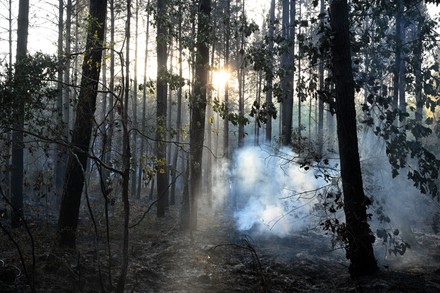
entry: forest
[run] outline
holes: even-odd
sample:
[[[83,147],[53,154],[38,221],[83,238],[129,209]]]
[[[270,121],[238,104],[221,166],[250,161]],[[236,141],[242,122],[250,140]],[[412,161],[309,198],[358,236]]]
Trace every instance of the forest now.
[[[440,0],[55,0],[1,0],[0,23],[0,292],[440,292],[440,108]]]

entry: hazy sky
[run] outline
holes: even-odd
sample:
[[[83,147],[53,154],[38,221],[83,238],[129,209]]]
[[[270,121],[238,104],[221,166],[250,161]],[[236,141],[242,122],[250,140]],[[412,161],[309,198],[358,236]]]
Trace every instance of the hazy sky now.
[[[31,1],[30,18],[30,25],[28,47],[30,52],[41,51],[56,54],[57,30],[58,0],[46,0],[44,1]],[[0,0],[0,63],[7,61],[8,43],[8,0]],[[270,4],[270,0],[247,0],[245,4],[246,5],[248,17],[254,20],[258,25],[262,24],[264,18],[267,14]],[[18,12],[17,0],[12,0],[13,35],[13,39],[16,40],[16,20]],[[428,10],[432,16],[440,11],[438,7],[431,5]],[[15,53],[15,42],[12,49]]]

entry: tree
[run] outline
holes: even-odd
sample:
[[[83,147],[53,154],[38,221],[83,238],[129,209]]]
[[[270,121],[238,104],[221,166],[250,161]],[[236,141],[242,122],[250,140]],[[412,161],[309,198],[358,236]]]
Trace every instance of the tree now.
[[[227,3],[225,21],[226,26],[225,33],[225,68],[228,75],[230,71],[229,56],[230,58],[230,47],[231,27],[230,29],[231,11],[230,0],[226,0]],[[223,132],[223,149],[225,159],[229,158],[229,119],[224,119]],[[224,98],[224,102],[227,110],[229,107],[229,79],[227,79],[225,83]]]
[[[24,148],[23,141],[23,134],[25,115],[25,97],[18,97],[14,111],[14,116],[12,138],[12,157],[11,161],[12,165],[11,180],[11,189],[12,199],[11,201],[14,208],[11,218],[11,223],[12,227],[18,227],[23,216],[23,152]],[[19,9],[17,33],[16,64],[16,77],[20,78],[20,76],[24,74],[22,64],[26,58],[27,52],[29,21],[29,0],[19,0]],[[24,94],[27,91],[23,91]]]
[[[107,0],[90,0],[89,13],[90,13],[86,47],[82,69],[82,76],[75,121],[72,136],[72,148],[69,154],[58,223],[58,242],[60,246],[74,247],[76,238],[76,230],[78,223],[78,219],[81,196],[84,184],[84,172],[86,168],[95,110],[97,93],[101,63],[107,5]]]
[[[145,56],[143,67],[143,77],[142,100],[142,107],[141,128],[141,133],[145,135],[146,127],[146,119],[147,97],[147,70],[148,60],[149,38],[150,14],[148,11],[146,21],[145,44],[146,44],[145,49],[144,58]],[[141,186],[143,179],[142,175],[143,171],[143,166],[138,167],[137,190],[136,198],[140,198],[141,192]],[[140,154],[141,159],[144,152],[145,146],[145,139],[141,139]],[[147,10],[150,9],[150,0],[148,0],[147,4]]]
[[[122,230],[123,234],[122,245],[122,260],[120,276],[117,283],[116,292],[123,293],[125,285],[128,269],[129,228],[129,218],[130,214],[129,193],[130,169],[130,159],[131,155],[130,148],[130,136],[128,122],[128,108],[130,88],[130,55],[131,9],[131,0],[128,0],[126,4],[127,14],[125,33],[126,42],[125,67],[124,94],[123,99],[119,100],[122,109],[121,113],[122,115],[121,119],[122,125],[122,198],[124,214],[123,228]]]
[[[268,45],[268,51],[269,55],[268,57],[271,63],[272,63],[274,59],[273,55],[274,41],[274,37],[275,15],[275,0],[271,0],[270,13],[269,11],[268,40],[269,44]],[[272,86],[273,88],[273,78],[271,74],[266,79],[266,85],[267,89],[266,94],[266,105],[272,105],[273,91]],[[272,117],[268,117],[266,125],[266,138],[265,136],[266,142],[270,143],[272,139]]]
[[[157,210],[157,216],[161,217],[165,216],[165,209],[168,205],[168,173],[166,153],[167,147],[165,140],[166,135],[167,98],[167,43],[168,39],[167,28],[167,7],[166,0],[157,0],[157,36],[156,40],[157,46],[157,75],[156,98],[157,102],[156,115],[156,141],[157,173],[157,195],[158,199]]]
[[[349,270],[352,276],[356,276],[374,273],[378,269],[372,246],[375,238],[372,234],[367,220],[366,207],[368,200],[364,194],[358,147],[355,106],[354,101],[354,87],[349,32],[348,4],[346,0],[332,0],[330,4],[330,21],[334,36],[332,44],[332,53],[333,57],[332,64],[335,86],[336,100],[337,130],[341,168],[341,173],[344,197],[344,210],[346,218],[346,229],[345,236],[348,243],[347,252],[347,257],[351,262]]]
[[[132,133],[132,142],[133,147],[132,152],[132,164],[131,187],[131,192],[134,197],[138,196],[137,195],[137,180],[136,171],[139,166],[138,161],[139,158],[137,145],[137,141],[138,121],[137,116],[138,90],[138,77],[137,73],[138,59],[138,42],[139,20],[139,0],[136,0],[135,19],[135,34],[134,57],[133,80],[133,95],[132,99],[133,113],[133,123],[136,129]]]
[[[190,139],[190,161],[191,187],[190,210],[190,218],[189,229],[194,230],[197,226],[197,220],[198,198],[202,191],[202,158],[204,137],[205,119],[205,115],[207,100],[207,92],[209,84],[209,63],[210,23],[211,0],[201,0],[199,8],[197,34],[197,52],[195,68],[195,77],[194,94],[191,98]]]
[[[281,79],[281,87],[282,95],[280,99],[281,105],[281,143],[284,145],[290,145],[292,138],[292,125],[293,103],[293,63],[292,52],[294,45],[294,36],[289,28],[294,26],[294,13],[291,14],[290,9],[295,10],[295,1],[283,0],[282,5],[283,8],[282,13],[282,35],[285,47],[281,56],[281,70],[282,74]]]
[[[64,49],[63,45],[64,23],[64,0],[59,0],[58,7],[58,18],[59,16],[58,25],[58,63],[59,61],[58,70],[58,97],[57,102],[58,126],[61,131],[65,127],[64,123],[66,121],[64,117],[65,111],[63,111],[65,102],[64,97],[65,92],[63,83],[65,79],[63,75],[66,73],[62,65],[64,59],[63,57]],[[61,194],[62,192],[63,183],[65,167],[65,161],[66,157],[65,152],[65,147],[59,144],[57,146],[54,172],[55,184],[55,190],[57,195]]]

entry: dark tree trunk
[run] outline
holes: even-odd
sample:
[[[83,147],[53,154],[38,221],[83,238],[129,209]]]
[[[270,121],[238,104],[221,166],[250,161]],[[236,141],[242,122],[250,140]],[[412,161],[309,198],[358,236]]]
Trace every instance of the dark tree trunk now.
[[[348,6],[346,0],[332,0],[330,6],[331,25],[334,33],[332,49],[333,59],[333,71],[335,84],[336,98],[337,131],[340,155],[341,170],[344,198],[344,210],[346,218],[346,236],[348,241],[347,256],[351,262],[349,270],[352,276],[364,275],[373,273],[377,270],[377,266],[372,246],[374,239],[367,220],[366,207],[367,199],[364,194],[358,149],[358,144],[356,128],[356,117],[354,99],[354,88],[349,37],[349,29]]]
[[[90,29],[87,34],[87,38],[86,51],[82,67],[82,71],[81,88],[78,97],[78,103],[72,137],[72,149],[69,155],[67,166],[66,175],[58,223],[59,246],[75,247],[76,230],[78,222],[79,209],[84,182],[84,171],[87,165],[87,159],[96,105],[96,101],[100,70],[106,13],[107,4],[107,0],[90,0]]]
[[[420,26],[422,25],[421,21],[414,24],[413,31],[413,40],[415,44],[414,53],[414,62],[415,88],[415,92],[416,108],[415,117],[418,122],[423,120],[423,103],[422,96],[423,98],[422,91],[423,87],[422,70],[422,63],[423,59],[422,52],[422,43],[421,39],[422,37],[421,30]]]
[[[204,137],[205,119],[209,73],[209,49],[210,27],[211,0],[201,0],[199,8],[197,34],[197,52],[195,68],[195,77],[194,94],[191,101],[190,145],[190,150],[191,162],[190,166],[191,182],[190,205],[190,229],[195,230],[197,226],[197,220],[198,198],[202,190],[202,158]]]
[[[11,192],[12,196],[11,201],[14,208],[11,218],[11,223],[12,227],[18,227],[21,221],[20,219],[23,215],[23,155],[24,151],[23,138],[25,103],[25,97],[21,97],[20,99],[17,99],[16,107],[14,111],[14,116],[12,138],[12,153]],[[29,18],[29,0],[19,0],[19,9],[17,33],[16,70],[16,77],[20,78],[21,75],[24,74],[21,63],[26,58],[28,38]]]
[[[270,64],[273,64],[273,59],[274,61],[273,54],[274,43],[275,9],[275,0],[271,0],[271,3],[269,15],[268,36],[269,42],[268,47],[268,51],[270,60]],[[266,93],[266,104],[270,107],[273,102],[273,79],[271,75],[266,81],[267,92]],[[267,117],[266,130],[266,137],[265,135],[266,142],[270,143],[272,139],[272,115]]]
[[[323,140],[324,130],[324,102],[322,98],[319,98],[318,105],[318,155],[321,156],[323,152],[323,146],[324,138]],[[324,64],[325,60],[324,57],[320,57],[319,66],[319,89],[322,93],[323,92],[325,88],[324,79]],[[323,15],[325,12],[325,7],[324,0],[320,0],[320,13]],[[324,18],[321,18],[320,23],[320,25],[324,26]]]
[[[400,73],[402,58],[402,31],[401,26],[402,28],[403,6],[403,0],[397,0],[396,24],[395,33],[396,34],[395,39],[396,44],[395,51],[394,77],[393,78],[393,102],[392,100],[393,109],[398,109],[399,101],[399,86],[401,82],[400,79],[401,76]]]
[[[156,122],[156,154],[158,162],[157,185],[157,194],[158,198],[157,209],[157,217],[165,217],[165,210],[168,205],[168,173],[166,153],[166,149],[167,147],[165,142],[166,138],[167,106],[167,79],[166,75],[167,71],[167,28],[166,0],[157,0],[157,13],[158,17],[157,26],[157,62],[158,66],[157,77],[157,84],[156,97],[157,101]]]
[[[229,65],[230,45],[230,32],[231,30],[230,25],[231,11],[230,4],[229,0],[227,2],[226,15],[227,21],[225,33],[225,65],[228,75],[230,71]],[[229,119],[224,119],[223,140],[223,149],[224,157],[227,158],[229,157]],[[227,79],[225,84],[224,101],[227,110],[229,108],[229,79]]]
[[[131,154],[130,147],[130,137],[128,121],[128,109],[130,89],[130,49],[131,27],[131,0],[127,0],[126,4],[127,14],[125,33],[126,42],[125,65],[125,73],[124,90],[123,102],[121,99],[122,113],[121,117],[122,127],[122,167],[123,171],[122,178],[122,187],[123,217],[124,219],[122,233],[123,237],[122,242],[122,256],[121,269],[116,288],[116,293],[124,293],[124,289],[128,270],[129,252],[128,254],[129,240],[129,220],[130,210],[129,197],[130,163]]]
[[[172,181],[170,199],[170,205],[175,205],[176,197],[177,178],[178,162],[180,147],[181,134],[182,114],[182,100],[183,90],[181,86],[177,90],[177,102],[176,125],[176,136],[175,140],[177,143],[173,154],[172,171],[171,170]],[[183,66],[182,62],[183,58],[183,51],[182,28],[182,23],[183,19],[182,14],[182,4],[179,7],[179,15],[178,22],[179,20],[178,29],[178,35],[177,39],[178,45],[178,54],[179,78],[182,79],[183,75]]]
[[[291,57],[291,53],[293,49],[293,40],[294,36],[290,36],[291,32],[289,27],[294,25],[294,19],[291,20],[290,9],[294,9],[294,1],[292,1],[292,8],[289,0],[283,0],[282,25],[282,35],[287,47],[281,57],[281,64],[284,74],[281,79],[281,88],[282,92],[281,103],[281,143],[284,145],[290,145],[292,141],[292,126],[293,104],[293,61]]]
[[[58,23],[58,63],[59,61],[58,70],[58,94],[57,101],[58,127],[63,128],[63,96],[64,92],[63,81],[63,76],[64,72],[62,64],[63,56],[63,44],[64,22],[64,0],[59,0],[58,15],[59,18]],[[63,184],[66,158],[65,154],[65,147],[61,145],[56,145],[55,162],[54,174],[55,182],[55,192],[57,196],[62,193]]]
[[[147,67],[148,63],[149,35],[150,15],[148,12],[146,22],[145,45],[146,43],[144,57],[145,57],[143,71],[143,75],[144,75],[143,79],[142,102],[142,108],[141,127],[141,131],[144,135],[146,131],[146,118],[147,96],[147,90],[148,90],[146,86],[147,82]],[[136,197],[140,199],[141,193],[141,189],[143,181],[143,166],[140,166],[138,170],[137,187],[137,193]],[[141,141],[140,151],[141,157],[144,153],[145,145],[145,140],[143,137]],[[151,6],[150,5],[150,0],[147,1],[147,7]]]
[[[141,154],[138,147],[137,140],[137,134],[139,129],[139,125],[137,116],[138,108],[138,77],[137,73],[138,59],[138,42],[139,20],[139,0],[136,0],[135,19],[135,34],[134,57],[133,80],[133,87],[132,91],[133,96],[132,98],[133,114],[132,121],[135,131],[132,131],[132,139],[131,160],[132,164],[131,169],[131,194],[135,199],[137,196],[137,168],[140,168],[139,163],[138,164]]]

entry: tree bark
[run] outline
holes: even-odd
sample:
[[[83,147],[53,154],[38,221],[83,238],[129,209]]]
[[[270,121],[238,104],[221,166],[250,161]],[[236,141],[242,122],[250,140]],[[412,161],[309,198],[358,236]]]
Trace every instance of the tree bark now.
[[[230,23],[231,15],[230,0],[227,1],[226,16],[227,18],[225,34],[225,69],[229,75],[230,70],[229,66],[230,44]],[[229,119],[224,119],[223,132],[223,152],[226,159],[229,157]],[[225,83],[224,102],[227,110],[229,108],[229,79],[227,79]]]
[[[210,27],[211,0],[201,0],[199,8],[197,34],[197,53],[195,67],[195,77],[194,94],[191,100],[190,146],[190,150],[191,162],[190,166],[191,182],[190,210],[190,226],[191,230],[195,230],[197,226],[197,221],[198,199],[202,191],[202,158],[204,137],[205,119],[209,73],[209,49]]]
[[[239,117],[244,117],[245,83],[245,62],[244,57],[245,41],[245,34],[244,30],[240,33],[240,38],[241,39],[237,38],[237,71],[238,85],[239,113]],[[238,147],[243,147],[244,143],[245,132],[243,123],[238,123]],[[241,26],[246,26],[245,5],[245,0],[242,0],[242,2]],[[237,4],[241,1],[238,0]],[[239,29],[237,26],[237,30]]]
[[[63,127],[63,93],[64,95],[63,76],[64,72],[62,64],[63,62],[63,43],[64,21],[64,0],[59,0],[58,7],[58,49],[58,84],[57,111],[58,119],[57,123],[59,128],[62,129]],[[56,145],[55,158],[54,179],[55,177],[55,191],[57,195],[62,193],[63,181],[64,177],[63,177],[65,169],[65,147],[60,144]]]
[[[275,0],[271,0],[271,3],[269,15],[268,40],[269,38],[268,51],[270,60],[270,64],[273,64],[273,59],[274,37],[275,15]],[[266,81],[267,92],[266,93],[266,105],[269,107],[273,104],[273,80],[272,75]],[[266,143],[270,143],[272,139],[272,115],[269,115],[267,120],[266,127]]]
[[[172,171],[171,170],[172,182],[170,200],[170,204],[174,206],[176,198],[177,174],[178,166],[178,162],[180,147],[181,134],[182,114],[182,86],[179,86],[177,90],[177,102],[176,125],[176,137],[175,139],[177,143],[173,154]],[[178,46],[178,54],[179,78],[182,79],[183,77],[183,66],[182,62],[183,54],[182,26],[182,5],[179,5],[178,22],[178,34],[177,38]]]
[[[157,82],[156,97],[157,101],[156,122],[156,153],[158,165],[157,180],[157,195],[158,199],[157,208],[157,217],[165,217],[165,210],[168,205],[168,173],[166,153],[167,147],[165,140],[166,136],[167,108],[167,53],[167,42],[168,38],[167,33],[167,13],[166,0],[157,0],[157,40]]]
[[[20,218],[23,217],[23,155],[24,151],[23,138],[25,103],[25,97],[21,97],[17,100],[14,112],[15,118],[13,122],[12,141],[12,156],[11,161],[12,165],[11,180],[11,192],[12,196],[11,201],[14,209],[11,215],[11,224],[13,228],[20,226],[21,221]],[[29,22],[29,0],[19,0],[19,9],[17,29],[16,67],[16,77],[20,78],[23,73],[22,65],[21,64],[26,57],[27,53],[28,34]]]
[[[87,165],[87,160],[96,104],[97,91],[98,87],[103,45],[107,0],[90,0],[90,28],[87,34],[86,50],[82,67],[82,71],[81,88],[78,97],[78,103],[72,137],[72,149],[69,155],[67,166],[66,175],[58,223],[58,242],[60,246],[74,247],[75,243],[80,203],[84,182],[84,171]]]
[[[131,22],[131,0],[127,0],[126,4],[127,14],[125,33],[126,42],[125,65],[125,73],[124,90],[123,102],[121,99],[122,115],[121,119],[122,125],[122,168],[123,172],[122,177],[122,197],[124,217],[122,232],[123,237],[122,242],[122,260],[120,276],[117,283],[116,290],[117,293],[123,293],[125,285],[128,269],[128,264],[129,258],[128,254],[129,238],[129,220],[130,210],[129,195],[130,169],[130,160],[131,156],[130,145],[130,137],[128,121],[128,111],[130,88],[130,56]]]
[[[292,1],[292,8],[290,5],[290,0],[283,0],[282,5],[282,35],[286,46],[285,50],[281,56],[281,64],[283,75],[281,78],[281,88],[282,94],[281,101],[281,143],[284,145],[290,145],[292,142],[292,126],[293,104],[293,61],[291,57],[291,50],[293,50],[293,35],[291,36],[290,26],[294,24],[294,19],[291,20],[290,9],[294,9],[294,1]]]
[[[141,132],[145,135],[146,129],[146,117],[147,95],[147,68],[148,62],[149,36],[150,14],[148,12],[146,21],[145,46],[143,73],[144,77],[143,78],[142,103]],[[141,190],[143,179],[142,175],[143,173],[143,166],[140,166],[138,170],[138,176],[137,183],[138,185],[136,198],[140,198],[141,194]],[[145,140],[143,137],[141,141],[140,151],[141,157],[144,152],[145,146]],[[150,0],[147,1],[147,7],[151,6],[150,5]]]
[[[333,61],[333,71],[335,84],[336,100],[337,130],[340,155],[341,173],[344,197],[344,210],[346,218],[346,237],[348,241],[347,256],[351,262],[349,270],[352,276],[364,275],[373,273],[377,270],[377,266],[372,246],[374,239],[367,220],[366,207],[367,199],[363,191],[363,184],[359,158],[354,97],[354,87],[349,36],[349,29],[348,6],[346,0],[332,0],[330,4],[330,21],[334,36],[332,47]]]
[[[324,141],[323,137],[324,133],[324,103],[323,98],[319,98],[318,105],[318,155],[321,156],[323,152],[323,147]],[[325,59],[322,55],[319,59],[319,89],[322,93],[323,92],[325,88],[324,79],[324,65]],[[320,0],[320,15],[324,15],[325,11],[325,7],[324,0]],[[320,20],[320,25],[324,27],[324,19],[322,16]]]

